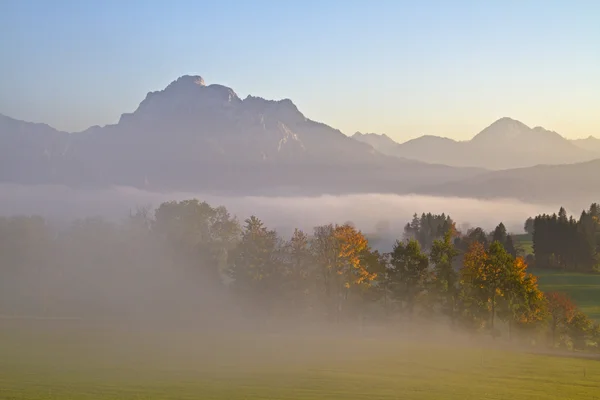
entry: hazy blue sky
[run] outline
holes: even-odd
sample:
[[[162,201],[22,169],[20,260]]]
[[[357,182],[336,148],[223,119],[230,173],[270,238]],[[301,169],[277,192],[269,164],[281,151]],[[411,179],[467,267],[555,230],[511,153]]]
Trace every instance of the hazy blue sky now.
[[[541,125],[569,137],[600,136],[600,1],[398,1],[223,1],[0,0],[0,113],[24,120],[48,123],[62,130],[81,130],[91,125],[117,122],[120,113],[133,111],[148,91],[159,90],[182,74],[200,74],[206,82],[230,86],[242,97],[251,94],[273,99],[291,98],[306,115],[352,134],[356,131],[386,133],[400,141],[423,134],[435,134],[462,139],[469,138],[496,119],[508,115],[532,126]]]

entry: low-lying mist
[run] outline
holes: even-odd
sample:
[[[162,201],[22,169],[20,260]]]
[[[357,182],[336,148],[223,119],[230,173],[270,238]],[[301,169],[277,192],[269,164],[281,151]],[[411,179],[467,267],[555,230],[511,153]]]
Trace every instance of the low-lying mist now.
[[[416,195],[372,194],[326,195],[315,197],[265,197],[251,196],[227,197],[197,193],[186,193],[182,192],[164,193],[150,192],[130,187],[117,187],[109,189],[74,189],[69,187],[48,185],[28,186],[0,184],[0,215],[39,215],[51,220],[61,221],[90,217],[102,217],[113,220],[122,218],[138,208],[153,209],[165,201],[195,198],[213,205],[223,205],[242,221],[251,215],[259,217],[271,228],[286,236],[296,228],[310,231],[314,226],[330,223],[344,223],[350,221],[366,233],[373,231],[380,222],[385,221],[391,234],[401,235],[404,225],[411,220],[412,215],[430,212],[436,214],[444,213],[451,216],[459,229],[478,226],[489,231],[502,221],[510,232],[521,233],[525,219],[538,214],[556,212],[561,205],[534,204],[512,199],[483,200],[467,198],[437,197]],[[581,210],[572,210],[577,215]]]
[[[0,326],[8,326],[18,319],[39,329],[38,319],[58,320],[59,332],[63,329],[62,318],[94,323],[93,330],[105,334],[116,325],[136,330],[136,339],[165,330],[191,329],[209,330],[217,335],[257,332],[261,335],[274,326],[276,330],[303,336],[337,334],[341,326],[344,334],[363,333],[371,329],[379,335],[391,329],[394,335],[400,333],[387,315],[388,307],[378,288],[365,292],[357,286],[342,296],[344,290],[326,262],[318,269],[310,253],[297,263],[290,246],[279,247],[278,237],[270,243],[270,229],[274,229],[285,242],[296,227],[311,235],[315,226],[351,222],[366,234],[377,232],[389,252],[394,239],[402,238],[404,227],[414,213],[450,214],[460,230],[477,226],[489,231],[502,221],[510,231],[521,233],[526,217],[554,211],[558,208],[507,200],[485,200],[380,194],[307,197],[226,197],[196,193],[156,193],[125,187],[106,189],[76,189],[59,186],[0,185],[0,216],[35,215],[45,218],[0,218],[0,304]],[[232,216],[206,217],[214,211],[211,207],[223,206],[244,225],[244,220],[254,214],[266,224],[265,231],[257,230],[265,241],[258,252],[251,245],[247,253],[229,245],[229,235],[222,230]],[[411,318],[401,324],[404,328],[414,326],[425,332],[448,335],[448,323],[426,314],[417,322]],[[163,210],[163,218],[146,225],[162,202],[193,198],[210,203],[192,209]],[[168,340],[153,346],[172,346],[173,337]],[[271,249],[273,256],[263,257],[263,249]],[[141,208],[149,211],[127,218]],[[326,256],[330,250],[326,246],[321,249]],[[208,227],[198,220],[211,221]],[[343,321],[345,314],[353,317]]]

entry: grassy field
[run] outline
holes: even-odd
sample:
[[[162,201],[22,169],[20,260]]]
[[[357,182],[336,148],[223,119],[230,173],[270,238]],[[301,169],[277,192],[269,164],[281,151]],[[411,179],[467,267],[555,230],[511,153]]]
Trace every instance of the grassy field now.
[[[556,271],[539,270],[530,271],[539,277],[540,288],[544,291],[556,291],[568,293],[582,311],[595,320],[600,321],[600,274],[586,274]]]
[[[462,343],[450,346],[447,341],[439,340],[428,344],[400,338],[363,338],[310,336],[296,337],[243,335],[227,336],[208,336],[191,332],[165,333],[107,329],[81,326],[74,322],[48,326],[41,323],[24,327],[19,323],[3,323],[0,330],[0,398],[4,400],[97,399],[362,399],[600,399],[600,360],[556,357],[487,349]]]

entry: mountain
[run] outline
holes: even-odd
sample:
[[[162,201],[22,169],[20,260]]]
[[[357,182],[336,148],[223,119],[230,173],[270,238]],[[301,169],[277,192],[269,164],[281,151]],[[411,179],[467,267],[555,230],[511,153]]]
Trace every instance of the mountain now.
[[[356,132],[352,137],[354,139],[361,142],[368,144],[381,153],[393,156],[395,146],[399,144],[393,140],[386,135],[385,134],[367,133]]]
[[[424,136],[396,145],[391,145],[385,152],[392,155],[430,163],[436,163],[463,167],[467,166],[498,170],[533,166],[541,164],[566,164],[587,161],[600,158],[600,154],[592,149],[583,148],[575,143],[566,139],[557,133],[540,127],[530,128],[521,122],[506,117],[498,120],[486,128],[468,141],[460,141],[434,136]]]
[[[598,202],[600,198],[600,159],[592,161],[562,165],[540,165],[531,167],[489,172],[467,179],[435,185],[426,185],[418,189],[419,193],[434,195],[485,198],[513,198],[529,202],[553,204],[559,203],[575,210],[587,207],[592,202]]]
[[[0,114],[0,182],[34,183],[44,183],[51,180],[58,172],[62,165],[69,140],[69,134],[65,132],[60,132],[45,124],[23,122]]]
[[[266,193],[283,189],[303,193],[374,192],[409,192],[424,182],[438,183],[475,176],[483,171],[472,168],[456,168],[440,165],[432,165],[382,154],[370,146],[347,137],[338,130],[306,118],[289,99],[274,101],[251,96],[242,99],[230,88],[218,84],[206,85],[201,76],[182,76],[161,90],[148,93],[134,112],[123,114],[117,124],[101,127],[95,126],[78,133],[59,132],[46,125],[28,123],[5,117],[0,118],[0,148],[2,159],[0,181],[18,183],[54,183],[74,186],[89,185],[126,185],[156,190],[202,191],[246,193]]]
[[[595,152],[599,154],[600,156],[600,139],[596,138],[593,136],[589,136],[588,138],[582,139],[577,139],[571,140],[572,143],[578,147],[586,150]]]

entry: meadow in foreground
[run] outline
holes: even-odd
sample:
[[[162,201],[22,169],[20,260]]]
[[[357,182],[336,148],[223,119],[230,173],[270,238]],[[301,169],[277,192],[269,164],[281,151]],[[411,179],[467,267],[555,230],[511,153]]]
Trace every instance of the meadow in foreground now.
[[[443,340],[420,340],[388,335],[324,335],[315,333],[303,335],[280,335],[237,333],[208,335],[190,331],[168,331],[88,326],[79,322],[47,322],[0,321],[0,398],[26,400],[45,399],[354,399],[600,399],[600,360],[520,353],[461,341],[454,344]]]

